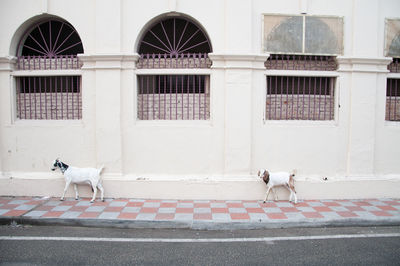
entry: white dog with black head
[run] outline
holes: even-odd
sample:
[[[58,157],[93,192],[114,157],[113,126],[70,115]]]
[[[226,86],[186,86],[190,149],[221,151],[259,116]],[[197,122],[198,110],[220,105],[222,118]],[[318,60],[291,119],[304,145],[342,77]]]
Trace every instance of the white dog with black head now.
[[[93,192],[93,196],[90,203],[93,203],[96,197],[97,191],[97,187],[101,192],[101,200],[104,201],[104,190],[101,183],[101,177],[100,175],[104,167],[103,166],[98,169],[94,168],[83,168],[71,167],[64,163],[60,159],[56,159],[53,164],[52,171],[54,171],[58,168],[60,169],[64,176],[66,183],[63,194],[60,200],[63,201],[66,192],[70,184],[74,184],[74,188],[76,196],[75,199],[78,200],[79,198],[77,187],[77,184],[87,184],[91,186]]]
[[[269,194],[272,189],[276,201],[278,199],[274,188],[279,186],[283,186],[289,190],[290,194],[289,201],[291,201],[293,196],[294,198],[294,203],[297,204],[297,198],[295,189],[294,185],[294,181],[295,171],[291,174],[287,172],[279,172],[273,173],[268,171],[264,169],[260,169],[258,172],[258,176],[265,182],[267,186],[267,190],[265,199],[264,200],[264,204],[267,200]]]

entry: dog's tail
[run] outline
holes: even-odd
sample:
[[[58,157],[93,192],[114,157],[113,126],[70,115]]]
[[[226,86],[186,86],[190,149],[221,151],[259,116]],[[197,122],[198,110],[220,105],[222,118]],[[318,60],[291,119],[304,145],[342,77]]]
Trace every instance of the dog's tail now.
[[[101,166],[98,170],[99,181],[98,181],[100,185],[102,182],[102,178],[101,174],[104,168],[105,168],[104,165],[101,165]],[[93,189],[92,190],[93,192]]]
[[[98,170],[99,175],[100,175],[105,167],[103,166],[105,165],[101,165],[101,166]]]

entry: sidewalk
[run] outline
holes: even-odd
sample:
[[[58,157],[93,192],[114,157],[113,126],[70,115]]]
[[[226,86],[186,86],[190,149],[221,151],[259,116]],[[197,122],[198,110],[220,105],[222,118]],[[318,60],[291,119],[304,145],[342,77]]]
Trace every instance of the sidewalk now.
[[[269,228],[344,226],[400,225],[400,199],[336,200],[301,201],[295,205],[286,201],[270,202],[255,201],[193,200],[160,200],[138,199],[106,199],[104,203],[98,200],[92,204],[87,197],[77,201],[72,198],[61,201],[57,198],[21,197],[0,197],[0,224],[8,224],[14,222],[24,224],[85,226],[127,228],[180,228],[203,229],[246,229]]]

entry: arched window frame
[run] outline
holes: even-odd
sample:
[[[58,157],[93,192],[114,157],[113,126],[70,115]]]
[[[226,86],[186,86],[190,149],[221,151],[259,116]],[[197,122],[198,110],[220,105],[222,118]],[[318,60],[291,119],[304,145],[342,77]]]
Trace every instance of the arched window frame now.
[[[334,121],[337,108],[338,93],[336,87],[338,72],[338,65],[335,57],[343,53],[343,17],[321,16],[264,14],[263,19],[263,51],[271,54],[265,63],[266,75],[265,120],[298,120],[321,121]],[[337,47],[323,46],[331,43],[320,39],[321,35],[316,33],[317,38],[313,39],[309,33],[312,26],[315,31],[325,32],[329,28],[326,22],[334,28],[334,34],[330,34],[328,39],[334,41]],[[287,27],[292,28],[297,25],[297,36],[293,37],[293,33],[285,30]],[[281,32],[278,31],[282,27]]]
[[[17,51],[17,57],[15,69],[12,73],[15,81],[15,101],[16,105],[14,118],[22,120],[78,120],[82,119],[82,93],[81,70],[82,64],[77,55],[79,53],[83,53],[83,46],[79,35],[73,26],[66,21],[58,18],[51,17],[40,20],[31,25],[22,36],[18,44]]]
[[[136,71],[137,77],[137,120],[210,120],[210,68],[212,63],[208,56],[212,49],[210,40],[200,25],[189,18],[182,16],[169,16],[159,19],[147,27],[139,42],[137,50],[139,54]],[[143,50],[142,45],[148,48]],[[204,49],[195,49],[200,47]]]

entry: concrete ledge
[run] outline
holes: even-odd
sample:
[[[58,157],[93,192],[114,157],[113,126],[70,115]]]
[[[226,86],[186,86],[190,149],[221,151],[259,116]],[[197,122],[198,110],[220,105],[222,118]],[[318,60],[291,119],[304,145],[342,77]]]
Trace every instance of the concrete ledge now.
[[[138,221],[114,219],[70,219],[48,218],[16,217],[0,217],[0,225],[8,225],[12,223],[27,225],[50,226],[48,225],[69,226],[85,227],[108,228],[133,229],[149,228],[156,229],[183,229],[206,230],[231,230],[254,229],[264,229],[307,228],[336,227],[353,227],[386,226],[400,226],[400,217],[391,218],[363,219],[347,219],[318,221],[317,219],[294,221],[271,221],[249,222],[215,222],[199,221],[157,221]]]

